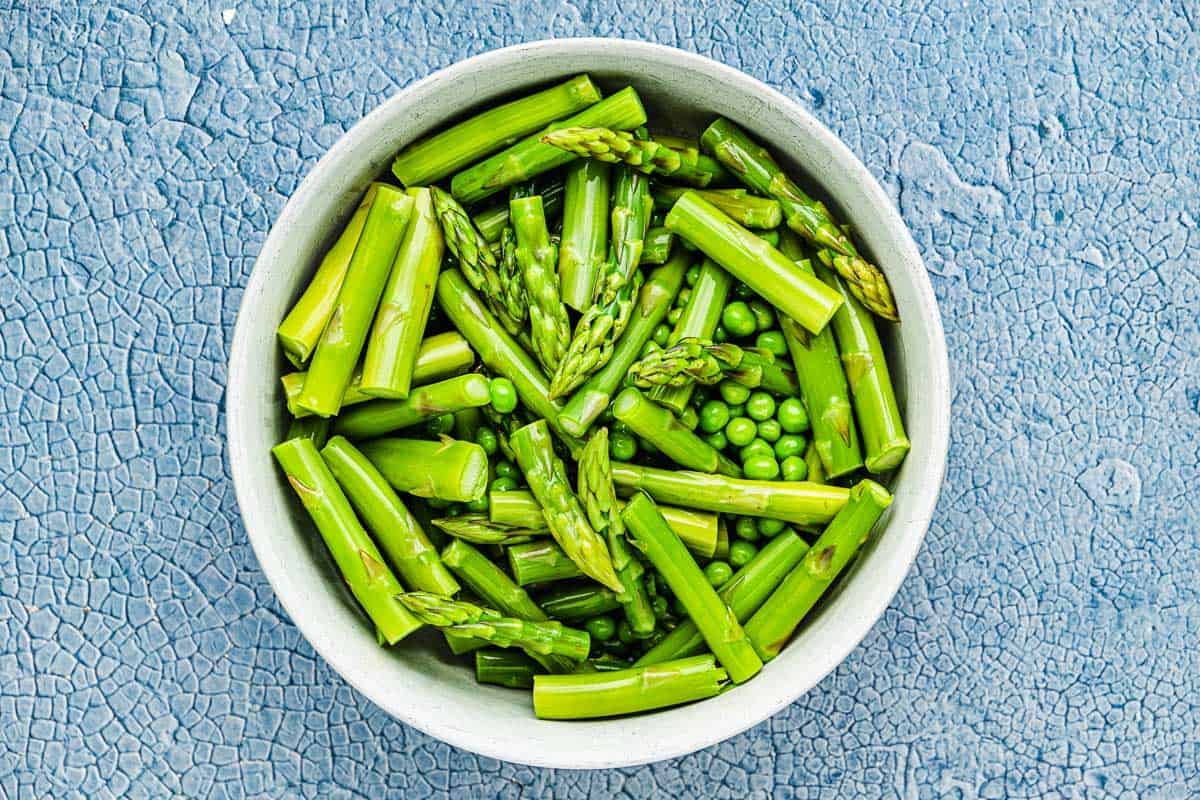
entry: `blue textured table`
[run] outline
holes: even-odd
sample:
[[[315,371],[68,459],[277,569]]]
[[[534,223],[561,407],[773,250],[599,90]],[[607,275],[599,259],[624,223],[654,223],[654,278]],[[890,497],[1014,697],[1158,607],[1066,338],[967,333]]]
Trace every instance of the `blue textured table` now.
[[[287,0],[268,12],[231,0],[175,11],[172,3],[104,3],[90,11],[53,10],[38,0],[0,2],[0,797],[318,796],[323,797],[712,797],[1182,797],[1200,795],[1200,503],[1191,484],[1200,478],[1199,176],[1200,42],[1195,4],[1146,3],[1141,12],[1111,4],[1072,14],[1049,4],[897,3],[715,6],[699,20],[693,3],[650,3],[624,17],[611,1],[414,8]],[[727,61],[797,97],[833,128],[891,190],[926,257],[944,315],[954,377],[955,424],[947,483],[924,549],[890,610],[843,666],[785,713],[726,743],[669,763],[609,773],[546,772],[474,757],[406,728],[368,704],[324,665],[281,612],[244,537],[223,453],[223,383],[228,341],[243,286],[268,227],[301,177],[351,123],[401,86],[462,57],[523,40],[585,33],[652,38]]]

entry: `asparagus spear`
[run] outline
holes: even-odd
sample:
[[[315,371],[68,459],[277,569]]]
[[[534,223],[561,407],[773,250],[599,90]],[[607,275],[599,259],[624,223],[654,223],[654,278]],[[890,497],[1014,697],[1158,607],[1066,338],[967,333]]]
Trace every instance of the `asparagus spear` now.
[[[552,618],[568,621],[583,621],[621,608],[622,604],[612,590],[588,581],[584,583],[561,586],[540,598],[540,607]]]
[[[758,229],[774,229],[782,223],[782,210],[778,201],[754,195],[744,189],[696,189],[699,195],[743,226]],[[669,210],[682,195],[692,189],[656,183],[652,187],[652,194],[656,209]]]
[[[548,382],[530,355],[503,330],[456,270],[442,272],[438,285],[438,299],[443,310],[452,323],[472,345],[482,362],[493,372],[510,380],[514,385],[522,404],[533,414],[543,418],[571,451],[577,451],[583,443],[566,432],[557,419],[562,406],[548,398]]]
[[[562,287],[562,298],[567,305],[580,312],[585,311],[591,303],[594,287],[606,256],[611,178],[611,169],[607,164],[590,160],[580,160],[568,166],[566,172],[561,243],[559,248],[558,269]]]
[[[660,502],[722,513],[778,519],[798,525],[827,523],[846,502],[849,490],[839,487],[801,482],[744,480],[690,471],[671,471],[629,464],[618,463],[613,466],[614,481],[618,487],[632,491],[643,490]]]
[[[820,332],[842,302],[840,296],[819,280],[796,269],[793,262],[761,238],[742,227],[694,192],[688,192],[676,202],[666,219],[666,227],[685,238],[776,307],[814,333]]]
[[[719,175],[723,174],[723,168],[711,158],[698,152],[687,158],[679,151],[670,148],[652,139],[640,137],[631,132],[615,130],[603,127],[572,126],[559,128],[544,135],[542,141],[580,157],[615,164],[625,164],[647,175],[654,174],[696,187],[706,187]]]
[[[506,316],[517,321],[523,329],[512,335],[523,336],[524,323],[528,318],[528,298],[520,263],[517,257],[517,241],[515,232],[511,226],[506,226],[500,235],[498,273],[501,289],[501,296]]]
[[[718,516],[712,513],[677,507],[660,505],[658,509],[691,551],[699,557],[707,559],[713,557],[719,536]],[[492,491],[489,496],[490,506],[489,518],[493,523],[531,528],[544,523],[541,506],[530,492],[522,490]],[[618,499],[618,503],[623,509],[624,503]]]
[[[735,683],[742,683],[754,676],[761,668],[762,664],[733,613],[721,600],[688,551],[657,510],[653,501],[646,494],[639,494],[631,500],[621,514],[637,545],[665,580],[678,601],[682,603],[688,615],[696,624],[710,649]]]
[[[335,308],[339,292],[364,226],[368,212],[375,198],[379,184],[372,183],[336,241],[323,258],[307,288],[278,327],[277,336],[286,356],[297,368],[305,363],[316,346]]]
[[[622,130],[636,128],[646,122],[646,115],[640,99],[633,87],[627,87],[567,119],[552,123],[540,132],[533,134],[502,151],[456,174],[451,181],[451,191],[463,203],[474,203],[510,186],[574,161],[577,156],[542,142],[542,137],[554,129],[579,125],[604,125]]]
[[[553,372],[562,359],[570,333],[570,321],[560,295],[557,273],[557,251],[551,243],[543,211],[541,196],[531,196],[510,200],[510,215],[517,245],[515,255],[521,272],[528,304],[531,337],[534,353],[548,372]]]
[[[588,576],[617,591],[623,588],[614,571],[610,555],[603,539],[590,526],[577,497],[572,491],[563,463],[554,453],[547,423],[543,419],[516,430],[508,439],[531,491],[543,508],[544,516],[552,535],[568,556]]]
[[[674,234],[665,228],[666,227],[652,227],[647,230],[639,265],[656,265],[663,264],[669,259],[674,241]]]
[[[470,368],[474,363],[475,355],[464,338],[454,330],[425,338],[420,345],[413,371],[412,381],[415,387],[460,374]],[[299,419],[312,413],[296,405],[308,373],[302,371],[285,374],[281,379],[289,412]],[[360,390],[361,370],[356,367],[341,401],[342,408],[374,399]]]
[[[832,330],[828,328],[814,337],[789,318],[783,316],[779,322],[796,370],[802,397],[812,424],[812,445],[820,461],[823,473],[836,478],[854,471],[863,465],[863,461],[847,383]],[[781,242],[782,253],[796,261],[797,268],[813,273],[811,262],[800,258],[799,242],[791,232]],[[809,479],[815,481],[810,464]]]
[[[837,342],[861,433],[867,471],[877,474],[886,472],[899,466],[910,449],[886,361],[873,318],[848,290],[847,283],[823,264],[814,264],[817,276],[842,293],[845,303],[834,316],[831,326]]]
[[[394,489],[420,497],[452,502],[468,502],[481,498],[486,490],[489,472],[488,456],[483,448],[472,442],[451,439],[443,436],[437,441],[397,438],[379,438],[360,444],[361,451]]]
[[[499,242],[503,230],[509,226],[509,204],[507,198],[502,202],[494,203],[473,216],[473,222],[486,241],[492,244]],[[563,213],[565,193],[565,183],[561,180],[539,180],[535,193],[543,197],[543,210],[548,222],[552,225]]]
[[[368,332],[413,207],[413,200],[391,187],[380,185],[366,217],[361,235],[327,324],[313,353],[303,388],[296,402],[299,407],[325,418],[339,413],[341,401],[366,342]]]
[[[506,552],[510,571],[518,585],[523,587],[533,584],[545,583],[578,577],[584,574],[581,570],[553,540],[543,539],[507,547]]]
[[[569,346],[551,381],[551,397],[561,397],[581,385],[587,378],[605,365],[612,356],[615,344],[628,323],[641,282],[641,275],[637,268],[640,260],[652,205],[647,178],[626,167],[617,167],[612,197],[611,226],[611,243],[607,261],[596,285],[593,301],[579,320]]]
[[[334,436],[321,451],[321,455],[353,506],[375,537],[406,586],[414,589],[447,595],[454,595],[461,587],[441,562],[437,552],[421,527],[372,463],[344,437]]]
[[[528,689],[533,687],[535,676],[541,671],[538,664],[527,655],[517,651],[494,648],[487,648],[475,651],[475,672],[477,682],[497,685],[509,688],[519,688]]]
[[[621,384],[631,364],[636,360],[655,329],[667,315],[683,281],[683,277],[691,261],[689,254],[680,248],[665,265],[653,271],[642,289],[632,312],[624,334],[618,339],[609,362],[595,373],[572,395],[559,416],[561,426],[573,435],[581,436],[607,408],[613,394]]]
[[[490,521],[486,514],[469,514],[456,517],[449,517],[432,520],[433,524],[451,536],[478,545],[508,546],[526,543],[535,538],[549,535],[549,531],[544,525],[544,520],[539,519],[539,526],[535,528],[524,528],[498,524]]]
[[[824,464],[815,445],[815,440],[810,440],[804,454],[804,458],[807,470],[806,480],[818,484],[825,483],[829,476],[826,474]]]
[[[484,406],[491,398],[487,379],[481,375],[472,373],[413,389],[407,398],[400,400],[380,399],[354,406],[335,420],[334,432],[352,439],[372,438],[417,424],[432,417],[455,412],[464,408]]]
[[[429,189],[408,189],[408,195],[413,198],[413,209],[406,231],[380,302],[363,361],[360,391],[375,397],[406,398],[412,386],[412,374],[433,303],[434,287],[444,251],[444,243]]]
[[[607,428],[600,428],[591,436],[578,461],[578,494],[592,527],[606,535],[614,569],[623,589],[618,595],[628,623],[635,637],[644,638],[654,632],[657,620],[643,580],[644,567],[630,552],[612,480]]]
[[[536,716],[541,719],[584,719],[635,713],[691,702],[714,696],[722,690],[728,677],[726,671],[716,667],[712,656],[698,656],[693,658],[649,666],[610,671],[564,675],[536,675],[534,679],[533,702]]]
[[[556,120],[578,112],[600,101],[601,93],[587,75],[579,75],[555,86],[485,111],[432,136],[420,140],[404,148],[393,162],[392,173],[406,186],[429,185],[511,144]]]
[[[832,582],[859,550],[876,522],[892,501],[892,496],[879,484],[868,479],[860,482],[850,491],[848,501],[813,545],[799,565],[795,567],[746,624],[745,629],[760,657],[768,661],[778,654],[797,626]]]
[[[588,632],[566,627],[556,621],[533,621],[504,616],[498,611],[471,603],[453,600],[425,592],[407,592],[397,597],[421,622],[488,641],[500,647],[516,647],[545,656],[561,656],[577,661],[585,659],[591,644]]]
[[[666,348],[649,353],[631,367],[627,377],[638,388],[666,387],[677,388],[693,383],[713,385],[726,378],[750,387],[757,387],[763,380],[763,363],[773,361],[773,355],[764,352],[750,353],[755,358],[746,358],[748,351],[729,343],[715,344],[706,339],[687,336]]]
[[[543,610],[499,567],[467,542],[455,539],[444,548],[441,555],[443,562],[467,588],[488,605],[508,616],[537,622],[549,619]],[[529,651],[530,656],[550,672],[569,672],[575,667],[572,661],[558,656],[548,656]],[[461,634],[447,633],[446,638],[453,651],[458,654],[483,646],[485,642]]]
[[[875,266],[861,257],[850,239],[832,218],[824,204],[810,198],[781,169],[767,150],[756,143],[743,131],[728,119],[721,118],[712,123],[701,137],[702,145],[753,190],[770,196],[780,201],[788,227],[822,248],[822,259],[847,281],[854,297],[875,313],[889,320],[898,321],[899,316],[891,290],[883,273]]]
[[[670,411],[655,404],[634,387],[628,387],[613,401],[612,412],[615,418],[624,423],[636,434],[652,444],[668,458],[684,467],[706,473],[718,472],[735,478],[741,476],[741,469],[737,465],[681,423]]]
[[[736,572],[731,579],[721,586],[718,596],[733,612],[739,623],[745,623],[810,549],[808,544],[794,532],[789,530],[777,535],[766,544],[752,560]],[[699,654],[704,651],[704,640],[693,620],[685,619],[635,662],[635,666],[648,665]]]
[[[510,333],[515,335],[521,331],[523,317],[513,317],[508,313],[505,293],[496,258],[488,242],[475,227],[465,210],[450,194],[436,187],[430,187],[435,212],[441,225],[446,248],[455,258],[464,277],[472,288],[479,292],[491,311]]]
[[[328,547],[343,577],[354,596],[374,624],[381,643],[393,644],[421,626],[420,622],[395,598],[402,589],[374,543],[357,519],[348,501],[311,440],[297,437],[277,445],[272,452]]]
[[[683,311],[668,339],[668,346],[673,345],[688,337],[711,339],[714,335],[734,281],[733,277],[713,261],[706,258],[702,264]],[[651,392],[651,399],[678,414],[688,406],[694,391],[694,385],[657,388]]]
[[[328,438],[331,425],[331,419],[310,416],[300,419],[293,419],[285,436],[285,440],[296,438],[306,438],[312,441],[317,448],[323,447]]]

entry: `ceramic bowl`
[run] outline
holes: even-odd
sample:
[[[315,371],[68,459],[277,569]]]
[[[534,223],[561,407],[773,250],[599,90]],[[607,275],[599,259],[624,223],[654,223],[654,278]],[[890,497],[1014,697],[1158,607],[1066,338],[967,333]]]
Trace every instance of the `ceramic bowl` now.
[[[938,309],[923,262],[894,205],[872,175],[836,136],[794,101],[742,72],[700,56],[654,44],[606,39],[539,41],[494,51],[455,64],[401,90],[358,123],[329,150],[290,198],[264,244],[247,285],[236,325],[229,367],[227,405],[229,457],[244,525],[259,560],[283,607],[317,652],[352,685],[391,715],[447,743],[498,759],[560,768],[602,768],[651,762],[685,754],[726,739],[775,714],[815,686],[853,650],[885,610],[910,568],[929,524],[944,473],[950,411],[947,356]],[[673,709],[626,718],[578,722],[540,721],[533,716],[529,693],[476,684],[472,670],[450,659],[439,637],[423,631],[390,650],[377,645],[373,632],[346,592],[319,538],[272,461],[269,449],[282,437],[288,422],[278,378],[286,368],[273,332],[371,180],[387,174],[392,157],[403,146],[474,109],[479,109],[585,71],[608,90],[632,83],[641,95],[654,123],[669,120],[673,129],[698,132],[717,115],[730,117],[771,148],[783,164],[855,226],[859,238],[890,279],[903,319],[901,326],[883,326],[891,368],[913,449],[891,483],[896,498],[866,550],[780,655],[753,680],[716,698]]]

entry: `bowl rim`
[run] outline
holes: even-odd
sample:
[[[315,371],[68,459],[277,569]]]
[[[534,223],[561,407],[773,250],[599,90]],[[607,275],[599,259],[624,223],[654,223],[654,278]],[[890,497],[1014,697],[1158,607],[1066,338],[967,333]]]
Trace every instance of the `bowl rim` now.
[[[928,274],[912,236],[891,199],[860,159],[831,131],[799,103],[756,78],[714,59],[667,45],[642,41],[599,37],[536,40],[492,50],[455,62],[398,90],[343,133],[293,191],[263,241],[243,293],[233,333],[226,381],[226,437],[232,478],[244,530],[280,605],[314,650],[352,687],[393,717],[447,744],[489,757],[537,766],[582,769],[634,766],[682,756],[733,737],[776,714],[813,688],[854,651],[887,609],[910,572],[930,524],[943,481],[949,445],[950,389],[948,357],[940,313]],[[800,125],[847,171],[868,204],[879,212],[879,224],[898,240],[897,262],[908,263],[920,313],[929,325],[930,347],[927,382],[922,384],[922,402],[931,405],[931,449],[925,454],[913,514],[902,522],[920,529],[908,537],[887,582],[873,591],[874,603],[856,610],[853,634],[841,639],[841,646],[815,658],[821,665],[804,680],[789,684],[736,721],[664,742],[652,742],[644,751],[615,758],[609,753],[576,755],[569,763],[549,752],[529,748],[520,737],[506,737],[455,725],[438,726],[434,721],[408,713],[405,704],[359,674],[327,637],[317,634],[317,624],[294,612],[295,601],[279,590],[285,567],[267,557],[262,531],[270,529],[271,519],[260,519],[251,491],[252,477],[244,452],[243,415],[239,413],[249,381],[248,309],[263,291],[265,258],[279,248],[290,217],[295,215],[300,198],[324,186],[337,162],[408,97],[434,85],[518,57],[551,52],[561,57],[590,53],[596,47],[621,48],[627,52],[676,61],[695,70],[712,74],[737,91],[757,96]]]

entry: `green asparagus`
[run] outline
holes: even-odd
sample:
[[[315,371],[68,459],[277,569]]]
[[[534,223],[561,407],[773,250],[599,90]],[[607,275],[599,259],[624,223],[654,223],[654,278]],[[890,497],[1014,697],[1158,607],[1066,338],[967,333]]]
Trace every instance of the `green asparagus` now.
[[[708,189],[706,190],[695,190],[701,197],[745,227],[757,229],[774,229],[782,223],[782,210],[778,201],[753,195],[744,189]],[[651,188],[656,209],[669,210],[680,197],[690,189],[683,187],[656,184]]]
[[[822,260],[838,272],[847,282],[854,297],[873,312],[889,320],[898,321],[899,316],[891,290],[883,273],[875,266],[861,257],[850,239],[833,219],[824,205],[805,194],[776,163],[767,150],[756,143],[730,120],[721,118],[712,123],[701,137],[702,145],[751,189],[774,198],[781,203],[788,227],[822,248]]]
[[[838,293],[814,277],[796,269],[793,262],[768,243],[738,224],[694,192],[687,192],[676,202],[666,219],[666,227],[686,239],[776,307],[814,333],[820,333],[842,302]]]
[[[589,581],[565,586],[559,585],[539,598],[539,604],[549,617],[566,621],[582,621],[622,608],[616,592]]]
[[[643,579],[644,570],[640,561],[630,553],[612,479],[607,428],[600,428],[591,436],[578,461],[578,494],[588,519],[596,531],[606,535],[614,569],[623,589],[617,596],[623,607],[625,616],[634,636],[641,638],[649,636],[655,629],[657,622]]]
[[[726,670],[716,667],[712,656],[698,656],[656,665],[619,670],[565,675],[534,675],[533,699],[535,715],[541,719],[580,719],[604,717],[635,713],[682,704],[712,697],[721,692],[728,678]]]
[[[763,666],[733,613],[718,596],[688,551],[660,514],[652,500],[646,494],[637,494],[622,511],[622,516],[637,545],[665,580],[678,601],[682,604],[690,618],[695,622],[708,646],[734,683],[742,683],[754,676]]]
[[[368,212],[360,238],[341,286],[336,303],[313,353],[303,388],[296,402],[299,407],[323,417],[336,415],[360,356],[365,348],[369,330],[414,205],[413,199],[390,187],[380,185]]]
[[[623,335],[618,339],[609,362],[589,378],[570,398],[559,415],[559,422],[566,431],[576,436],[582,436],[596,419],[606,410],[615,392],[620,386],[627,372],[651,337],[654,330],[666,317],[683,281],[683,277],[691,261],[690,255],[679,249],[664,266],[654,270],[642,288]]]
[[[557,250],[551,243],[540,196],[533,196],[510,200],[510,216],[516,240],[515,254],[524,284],[528,307],[531,337],[534,353],[547,372],[553,372],[563,357],[570,334],[570,322],[560,294],[557,272]]]
[[[566,627],[556,621],[533,621],[504,616],[498,611],[471,603],[453,600],[426,592],[406,592],[398,595],[398,599],[417,619],[426,624],[487,641],[499,647],[517,647],[536,654],[561,656],[577,661],[585,659],[591,646],[588,632]]]
[[[443,437],[436,441],[399,438],[379,438],[364,442],[360,446],[362,452],[381,474],[392,488],[415,496],[451,502],[468,502],[481,498],[486,491],[489,471],[487,454],[478,444]]]
[[[295,366],[300,367],[306,362],[317,344],[335,308],[341,287],[380,184],[372,182],[339,237],[323,258],[307,288],[277,329],[277,337],[286,356]]]
[[[741,476],[741,470],[737,465],[686,427],[668,410],[655,404],[634,387],[628,387],[612,403],[612,412],[615,418],[625,424],[637,435],[650,442],[668,458],[683,467],[707,473],[715,472],[736,478]]]
[[[647,178],[626,167],[617,167],[611,209],[611,241],[608,258],[598,279],[592,304],[583,312],[570,343],[551,381],[551,397],[558,398],[574,390],[608,362],[631,316],[642,278],[638,269],[652,206]]]
[[[519,586],[546,583],[583,576],[583,572],[566,554],[560,546],[550,539],[540,539],[506,548],[509,570]]]
[[[528,689],[533,687],[535,676],[541,672],[540,666],[527,655],[518,651],[493,648],[487,648],[475,651],[475,672],[477,682],[497,685],[509,688],[519,688]]]
[[[545,420],[540,420],[516,430],[509,439],[519,465],[534,495],[542,506],[546,521],[553,537],[572,561],[588,576],[616,591],[622,591],[623,587],[615,573],[608,549],[602,537],[592,529],[570,484],[563,463],[554,453],[548,426]]]
[[[668,346],[676,344],[685,338],[694,337],[710,340],[716,332],[727,298],[735,280],[731,275],[710,259],[703,260],[683,310],[667,341]],[[651,393],[651,399],[678,414],[686,408],[694,393],[694,385],[689,384],[678,387],[655,388]]]
[[[859,550],[868,537],[872,527],[892,501],[892,496],[879,484],[868,479],[860,482],[851,490],[846,504],[824,531],[805,556],[747,622],[745,629],[762,660],[770,660],[778,654],[797,626],[823,593]]]
[[[488,545],[507,546],[526,543],[535,538],[549,535],[549,530],[542,524],[536,528],[525,528],[502,525],[490,521],[486,514],[468,514],[455,517],[448,517],[433,520],[433,524],[451,536],[478,545]]]
[[[439,133],[420,140],[403,149],[393,162],[392,173],[406,186],[429,185],[509,145],[557,120],[596,104],[601,100],[600,92],[587,75],[579,75],[555,86],[480,113]]]
[[[685,159],[684,154],[650,138],[640,138],[631,132],[599,127],[572,126],[559,128],[544,135],[541,140],[576,156],[614,164],[624,164],[648,175],[652,174],[697,187],[706,187],[725,170],[709,156],[697,153]]]
[[[279,444],[272,451],[290,484],[319,531],[352,593],[375,626],[380,642],[391,645],[420,627],[420,622],[396,598],[403,589],[386,564],[378,549],[356,517],[349,502],[311,440],[298,437]]]
[[[590,306],[594,288],[604,262],[607,248],[611,183],[611,169],[607,164],[590,160],[580,160],[568,166],[566,171],[562,233],[558,256],[558,268],[563,302],[577,311],[583,312]]]
[[[627,87],[565,120],[553,122],[541,132],[533,134],[485,160],[454,175],[451,184],[452,193],[463,203],[475,203],[503,189],[574,161],[577,156],[541,141],[543,136],[558,128],[582,125],[604,125],[623,130],[636,128],[646,122],[646,115],[640,99],[633,87]]]
[[[286,440],[297,438],[306,438],[312,441],[317,448],[323,447],[327,440],[332,423],[332,419],[312,416],[308,416],[303,418],[293,419],[284,438]]]
[[[468,374],[413,389],[405,400],[382,399],[356,405],[336,418],[334,432],[352,439],[372,438],[415,425],[433,417],[455,412],[460,409],[485,405],[491,398],[487,379],[477,374]]]
[[[321,455],[358,514],[372,533],[405,585],[413,589],[453,596],[460,586],[443,564],[427,535],[374,465],[344,437],[334,436],[321,451]]]
[[[808,544],[793,531],[786,531],[772,538],[753,559],[735,573],[718,591],[718,596],[733,612],[739,623],[745,623],[810,549]],[[654,664],[699,654],[704,651],[704,640],[694,620],[685,619],[635,662],[635,666]]]
[[[509,203],[507,197],[501,202],[495,202],[473,216],[472,221],[486,241],[495,246],[500,240],[503,230],[509,226]],[[542,196],[544,213],[549,223],[553,224],[564,214],[565,182],[560,180],[546,180],[544,175],[537,183],[535,194]]]
[[[665,227],[650,227],[645,235],[643,248],[639,263],[646,266],[663,264],[669,259],[674,242],[674,234]]]

